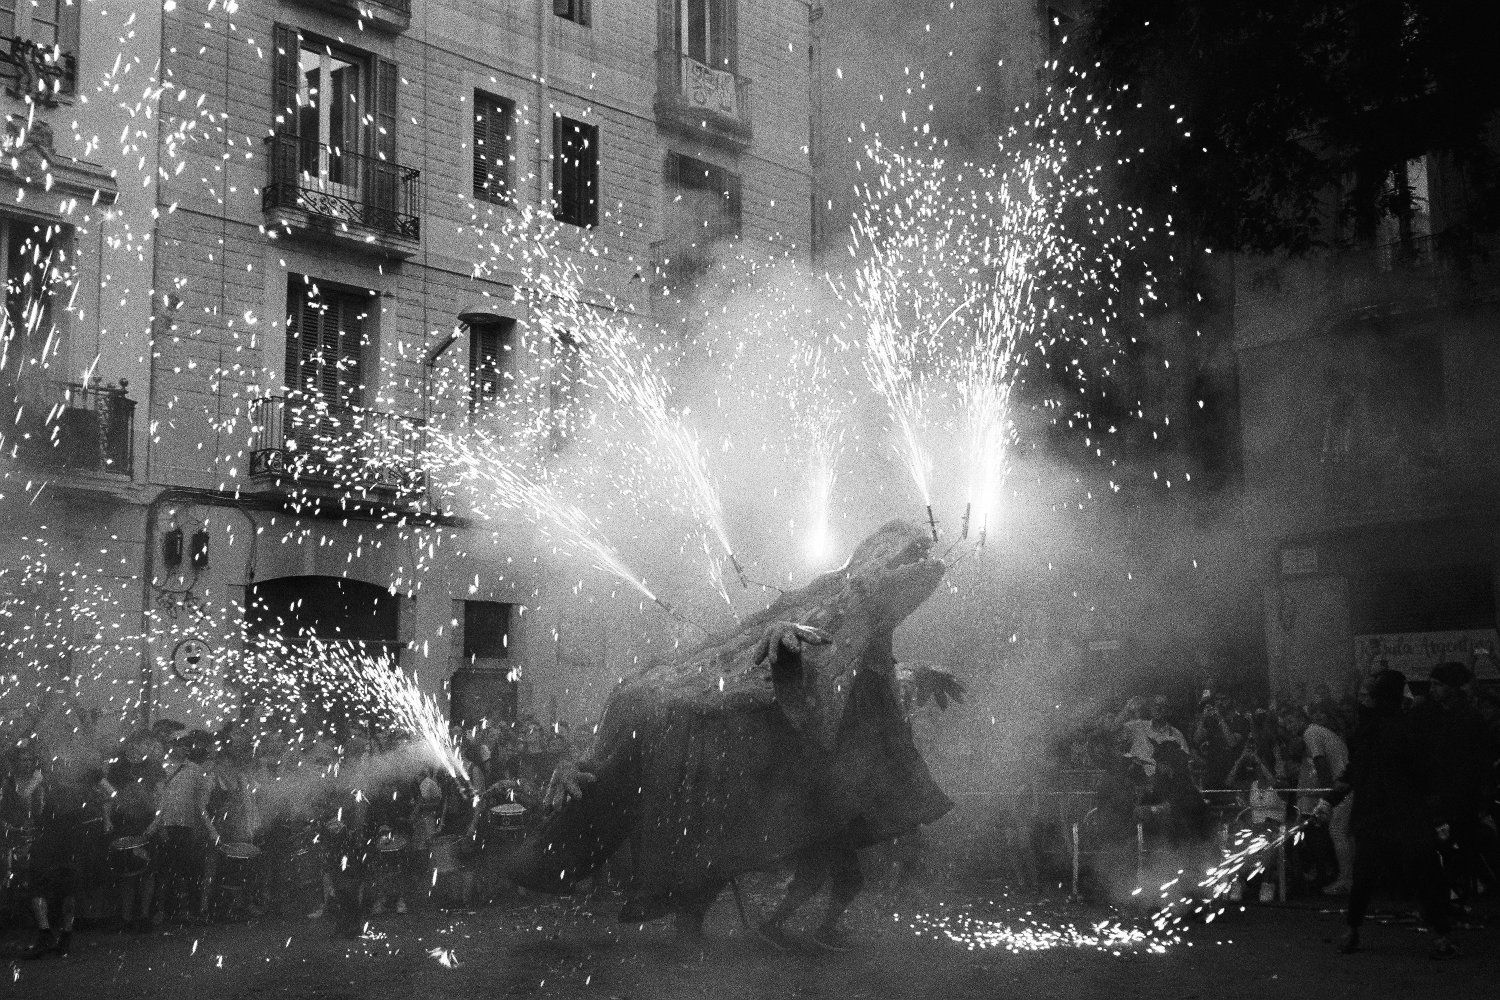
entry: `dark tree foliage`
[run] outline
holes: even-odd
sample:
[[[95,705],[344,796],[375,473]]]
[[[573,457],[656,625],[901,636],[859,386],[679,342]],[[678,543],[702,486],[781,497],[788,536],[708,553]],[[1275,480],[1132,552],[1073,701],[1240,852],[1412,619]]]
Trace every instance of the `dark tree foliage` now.
[[[1117,118],[1135,151],[1123,183],[1138,202],[1177,213],[1183,235],[1217,249],[1302,251],[1343,238],[1368,238],[1381,216],[1399,214],[1411,202],[1402,165],[1424,154],[1437,153],[1481,175],[1487,167],[1485,137],[1500,104],[1500,4],[1493,0],[1100,0],[1081,45],[1108,83],[1130,86]]]

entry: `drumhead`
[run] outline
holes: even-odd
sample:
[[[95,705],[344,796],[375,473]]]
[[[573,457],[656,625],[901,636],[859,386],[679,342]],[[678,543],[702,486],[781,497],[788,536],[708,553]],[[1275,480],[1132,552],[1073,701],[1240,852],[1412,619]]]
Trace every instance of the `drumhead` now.
[[[524,814],[527,810],[526,806],[516,803],[506,803],[494,806],[491,809],[492,814],[504,816],[518,816]]]
[[[123,836],[110,841],[110,850],[119,851],[133,851],[146,846],[149,840],[143,836]]]
[[[376,850],[382,853],[391,853],[403,850],[407,845],[407,840],[402,837],[394,835],[380,838],[376,843]]]

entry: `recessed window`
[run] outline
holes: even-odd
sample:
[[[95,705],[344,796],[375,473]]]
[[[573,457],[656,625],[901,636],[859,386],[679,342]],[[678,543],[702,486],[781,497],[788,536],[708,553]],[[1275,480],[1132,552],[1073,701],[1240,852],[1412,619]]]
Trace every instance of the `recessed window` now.
[[[502,396],[512,376],[512,358],[515,320],[496,316],[492,319],[469,322],[470,338],[469,377],[471,412],[481,411],[490,403]]]
[[[554,15],[585,26],[590,24],[590,5],[589,0],[553,0]]]
[[[322,286],[312,278],[294,274],[289,276],[286,369],[286,386],[293,392],[333,407],[357,407],[363,404],[365,357],[369,344],[367,325],[374,302],[373,293]]]
[[[509,632],[513,605],[508,603],[485,601],[464,601],[463,646],[464,666],[472,668],[494,668],[502,665],[498,662],[509,658]]]
[[[42,224],[12,217],[0,216],[0,275],[4,289],[4,313],[0,320],[0,370],[9,374],[19,370],[23,364],[44,364],[47,350],[56,351],[57,343],[53,328],[55,302],[70,278],[65,229],[55,224]]]
[[[711,242],[717,239],[737,236],[741,233],[742,210],[741,181],[739,175],[715,164],[684,155],[669,153],[666,159],[666,183],[668,198],[668,228],[672,235],[697,243]]]
[[[554,117],[553,138],[553,180],[554,218],[561,222],[582,227],[592,227],[598,224],[598,190],[599,156],[598,130],[596,126],[558,115]]]
[[[514,125],[514,101],[475,91],[474,99],[473,170],[473,197],[503,204],[511,204],[514,199],[512,172],[514,157],[513,129]]]

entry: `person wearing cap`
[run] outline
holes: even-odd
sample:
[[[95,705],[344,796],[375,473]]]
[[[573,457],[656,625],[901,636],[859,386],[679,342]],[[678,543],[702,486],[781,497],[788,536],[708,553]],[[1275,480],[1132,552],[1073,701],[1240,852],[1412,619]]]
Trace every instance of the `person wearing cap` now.
[[[1460,662],[1442,662],[1431,669],[1427,699],[1414,711],[1433,749],[1432,793],[1440,839],[1452,845],[1450,880],[1462,899],[1470,899],[1479,862],[1478,853],[1483,833],[1481,824],[1490,762],[1486,754],[1487,738],[1485,722],[1467,692],[1474,675]]]
[[[1367,680],[1363,714],[1350,742],[1348,763],[1329,796],[1318,803],[1314,815],[1326,822],[1337,805],[1352,793],[1354,800],[1350,826],[1354,837],[1353,869],[1346,918],[1347,929],[1339,948],[1347,954],[1361,950],[1360,932],[1373,892],[1384,876],[1398,868],[1420,899],[1422,918],[1434,936],[1431,958],[1450,958],[1459,953],[1448,937],[1450,926],[1446,886],[1438,869],[1430,797],[1432,768],[1429,744],[1418,722],[1404,708],[1406,676],[1397,670],[1381,669]]]

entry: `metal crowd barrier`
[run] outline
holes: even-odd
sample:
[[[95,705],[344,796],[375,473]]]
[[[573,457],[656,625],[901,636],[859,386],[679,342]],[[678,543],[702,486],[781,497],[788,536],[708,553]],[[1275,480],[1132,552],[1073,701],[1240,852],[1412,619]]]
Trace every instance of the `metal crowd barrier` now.
[[[1034,786],[1024,786],[1020,789],[1007,791],[960,792],[950,796],[956,800],[1030,800],[1033,816],[1040,814],[1044,800],[1051,800],[1067,841],[1065,848],[1070,859],[1071,897],[1079,898],[1083,856],[1082,838],[1090,820],[1099,812],[1093,801],[1097,793],[1095,788],[1044,789]],[[1199,790],[1208,799],[1223,845],[1228,843],[1228,825],[1250,810],[1238,802],[1245,789],[1210,788]],[[1276,899],[1282,903],[1287,899],[1287,833],[1291,826],[1287,819],[1287,812],[1283,811],[1278,820],[1278,833],[1275,846],[1277,862]],[[1143,880],[1149,853],[1145,824],[1136,822],[1136,858],[1138,883]],[[1281,796],[1326,796],[1332,788],[1272,787],[1266,790]],[[1073,772],[1075,776],[1082,777],[1090,772]],[[1295,802],[1288,805],[1295,812]],[[1233,796],[1227,804],[1223,799]]]

